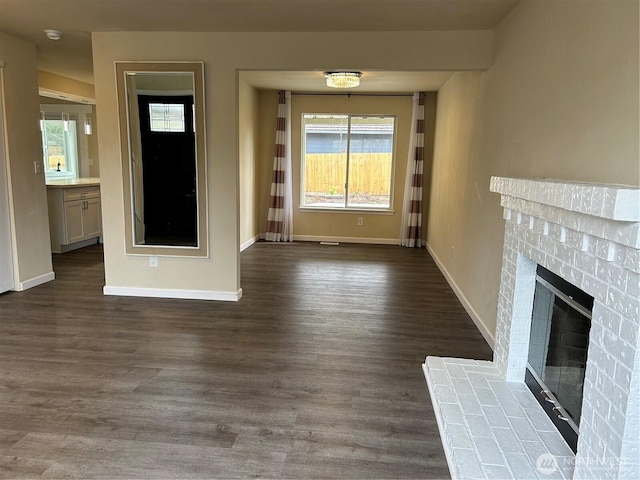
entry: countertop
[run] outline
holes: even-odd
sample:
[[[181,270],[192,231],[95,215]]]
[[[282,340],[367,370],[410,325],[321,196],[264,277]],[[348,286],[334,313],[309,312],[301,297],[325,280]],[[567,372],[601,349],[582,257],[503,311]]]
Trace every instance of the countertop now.
[[[58,188],[69,188],[91,186],[100,186],[100,179],[97,177],[89,177],[87,178],[65,179],[51,179],[46,181],[47,187]]]

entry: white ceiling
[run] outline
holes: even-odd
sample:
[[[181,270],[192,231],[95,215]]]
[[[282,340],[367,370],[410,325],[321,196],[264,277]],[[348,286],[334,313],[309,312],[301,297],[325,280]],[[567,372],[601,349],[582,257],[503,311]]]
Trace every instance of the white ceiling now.
[[[92,84],[91,32],[104,31],[275,31],[413,31],[436,30],[480,30],[493,29],[513,8],[520,0],[0,0],[0,30],[36,43],[39,69]],[[365,79],[381,91],[411,91],[416,83],[438,85],[446,74],[438,73],[433,76],[415,72],[403,75],[380,72],[364,72],[362,91],[365,87]],[[279,82],[277,87],[303,91],[307,79],[314,79],[323,72],[286,72],[291,84]],[[271,73],[248,72],[242,75],[249,82],[263,88],[272,88],[275,75]],[[63,38],[56,42],[47,39],[44,33],[45,28],[63,31]]]

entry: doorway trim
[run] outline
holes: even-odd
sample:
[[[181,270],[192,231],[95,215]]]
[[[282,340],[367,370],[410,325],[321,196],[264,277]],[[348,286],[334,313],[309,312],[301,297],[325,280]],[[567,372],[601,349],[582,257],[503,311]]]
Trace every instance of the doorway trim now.
[[[0,59],[0,294],[15,289],[16,282],[14,266],[15,262],[13,257],[15,253],[12,224],[12,215],[9,175],[8,162],[5,139],[4,98],[4,84],[3,73],[4,61]]]

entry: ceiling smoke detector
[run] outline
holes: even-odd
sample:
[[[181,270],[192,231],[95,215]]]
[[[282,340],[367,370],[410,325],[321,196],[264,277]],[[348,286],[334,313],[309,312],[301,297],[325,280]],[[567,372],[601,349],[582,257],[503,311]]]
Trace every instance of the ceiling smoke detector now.
[[[49,29],[44,30],[44,31],[48,39],[56,41],[62,39],[62,34],[60,31]]]

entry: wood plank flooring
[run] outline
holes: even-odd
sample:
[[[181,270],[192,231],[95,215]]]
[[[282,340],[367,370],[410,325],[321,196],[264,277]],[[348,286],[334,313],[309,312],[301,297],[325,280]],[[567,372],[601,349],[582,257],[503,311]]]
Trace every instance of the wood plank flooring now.
[[[426,354],[489,359],[492,353],[425,250],[365,245],[322,246],[314,243],[277,245],[259,242],[241,254],[243,299],[237,303],[102,296],[104,277],[100,245],[53,257],[57,280],[24,292],[11,292],[0,296],[0,478],[190,478],[213,479],[231,478],[350,479],[445,478],[449,475],[421,366]]]

